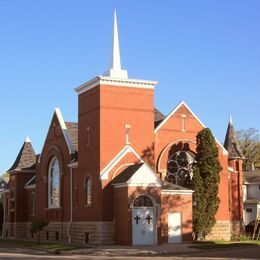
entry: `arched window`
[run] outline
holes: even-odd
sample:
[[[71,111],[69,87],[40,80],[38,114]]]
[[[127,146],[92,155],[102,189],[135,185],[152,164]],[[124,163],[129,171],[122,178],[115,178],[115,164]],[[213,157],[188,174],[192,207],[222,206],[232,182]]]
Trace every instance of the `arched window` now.
[[[51,161],[49,165],[48,174],[48,207],[60,207],[60,171],[59,162],[57,158],[55,156]]]
[[[153,207],[153,203],[151,199],[144,195],[142,195],[137,198],[135,200],[133,204],[134,207]]]
[[[92,183],[90,177],[86,177],[88,178],[85,178],[84,186],[85,196],[85,205],[89,205],[87,206],[91,205],[92,195]]]
[[[194,160],[194,156],[191,152],[183,150],[179,150],[170,156],[167,163],[167,174],[166,179],[170,182],[174,184],[180,185],[185,187],[189,187],[191,183],[193,175],[193,168],[192,168]]]

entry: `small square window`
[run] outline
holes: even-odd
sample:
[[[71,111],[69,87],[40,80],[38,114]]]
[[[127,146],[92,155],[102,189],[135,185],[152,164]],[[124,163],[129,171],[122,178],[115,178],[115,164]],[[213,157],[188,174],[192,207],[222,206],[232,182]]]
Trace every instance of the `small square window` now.
[[[252,213],[252,208],[246,208],[246,212],[248,213]]]

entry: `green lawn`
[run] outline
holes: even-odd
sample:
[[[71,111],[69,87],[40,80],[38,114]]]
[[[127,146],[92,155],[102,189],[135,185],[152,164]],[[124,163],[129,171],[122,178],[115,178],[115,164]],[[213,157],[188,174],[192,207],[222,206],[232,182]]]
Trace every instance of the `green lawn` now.
[[[241,241],[230,241],[216,240],[214,241],[194,241],[192,246],[191,247],[191,248],[204,249],[209,249],[224,248],[241,247],[256,246],[256,245],[260,246],[260,240],[256,241],[255,240]]]
[[[15,245],[26,247],[44,250],[49,251],[53,253],[59,253],[62,251],[66,251],[78,249],[83,248],[82,246],[75,245],[69,244],[45,242],[40,242],[40,244],[35,241],[14,240],[12,240],[14,239],[0,239],[1,242],[6,243],[17,244]]]

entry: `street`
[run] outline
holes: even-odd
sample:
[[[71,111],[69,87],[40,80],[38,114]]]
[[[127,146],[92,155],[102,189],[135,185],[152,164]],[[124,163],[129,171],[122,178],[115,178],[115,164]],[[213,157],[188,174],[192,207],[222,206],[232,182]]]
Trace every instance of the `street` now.
[[[0,259],[22,259],[26,260],[31,259],[91,259],[130,259],[136,260],[140,259],[149,258],[153,257],[159,260],[162,259],[171,259],[175,260],[182,259],[231,259],[260,259],[260,247],[258,246],[247,248],[237,248],[206,250],[202,250],[194,252],[182,253],[172,254],[165,254],[160,256],[150,255],[136,255],[130,256],[129,254],[121,255],[116,255],[108,251],[103,250],[102,252],[98,252],[96,256],[94,252],[92,255],[76,254],[50,254],[44,251],[22,247],[18,247],[13,244],[4,243],[0,242]]]

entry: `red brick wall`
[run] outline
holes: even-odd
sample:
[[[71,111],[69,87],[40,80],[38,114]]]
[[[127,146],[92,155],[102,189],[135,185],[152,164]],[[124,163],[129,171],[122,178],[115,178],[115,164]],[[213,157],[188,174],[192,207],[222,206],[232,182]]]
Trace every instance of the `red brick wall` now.
[[[159,172],[162,172],[162,177],[165,178],[167,163],[168,158],[170,149],[175,149],[174,147],[181,149],[189,150],[195,153],[196,151],[196,136],[199,131],[203,129],[203,127],[200,123],[190,112],[185,106],[186,105],[181,105],[180,107],[168,120],[155,134],[155,155],[156,167]],[[219,152],[219,159],[223,169],[220,173],[221,181],[220,179],[219,192],[220,204],[219,209],[216,215],[217,220],[230,220],[229,203],[229,198],[228,181],[229,176],[228,167],[228,160],[227,155],[224,155],[221,147],[217,144]],[[182,131],[182,114],[186,114],[186,131]]]
[[[132,235],[131,233],[132,231],[131,226],[128,224],[131,223],[131,211],[129,206],[128,197],[128,189],[127,187],[123,187],[121,188],[115,188],[114,192],[115,196],[114,198],[115,212],[114,217],[115,215],[115,224],[116,234],[115,236],[116,244],[126,245],[130,245],[132,243],[131,239]]]
[[[136,88],[130,88],[114,86],[108,86],[102,85],[100,95],[101,95],[100,104],[100,167],[102,170],[125,145],[126,137],[125,123],[131,125],[130,134],[129,133],[131,145],[138,154],[151,164],[153,164],[154,159],[148,155],[147,150],[153,150],[154,134],[153,130],[154,122],[154,97],[152,89]]]
[[[171,212],[181,212],[182,214],[182,237],[184,241],[187,240],[192,240],[192,195],[162,195],[161,214],[161,233],[162,241],[167,242],[168,240],[168,213]]]
[[[231,186],[232,190],[231,195],[231,219],[234,221],[239,221],[243,220],[243,191],[242,187],[243,183],[243,176],[242,165],[243,161],[241,160],[229,160],[229,166],[233,168],[234,170],[235,171],[230,174],[231,178]]]
[[[57,118],[54,114],[48,133],[40,158],[40,162],[37,166],[37,170],[36,187],[37,185],[36,202],[37,206],[36,213],[37,217],[42,217],[46,218],[50,221],[68,221],[70,216],[70,178],[68,165],[71,159],[68,148],[61,129]],[[51,160],[55,155],[58,158],[62,175],[60,181],[61,188],[60,193],[61,198],[60,205],[62,207],[55,209],[48,209],[48,170],[49,164]]]

